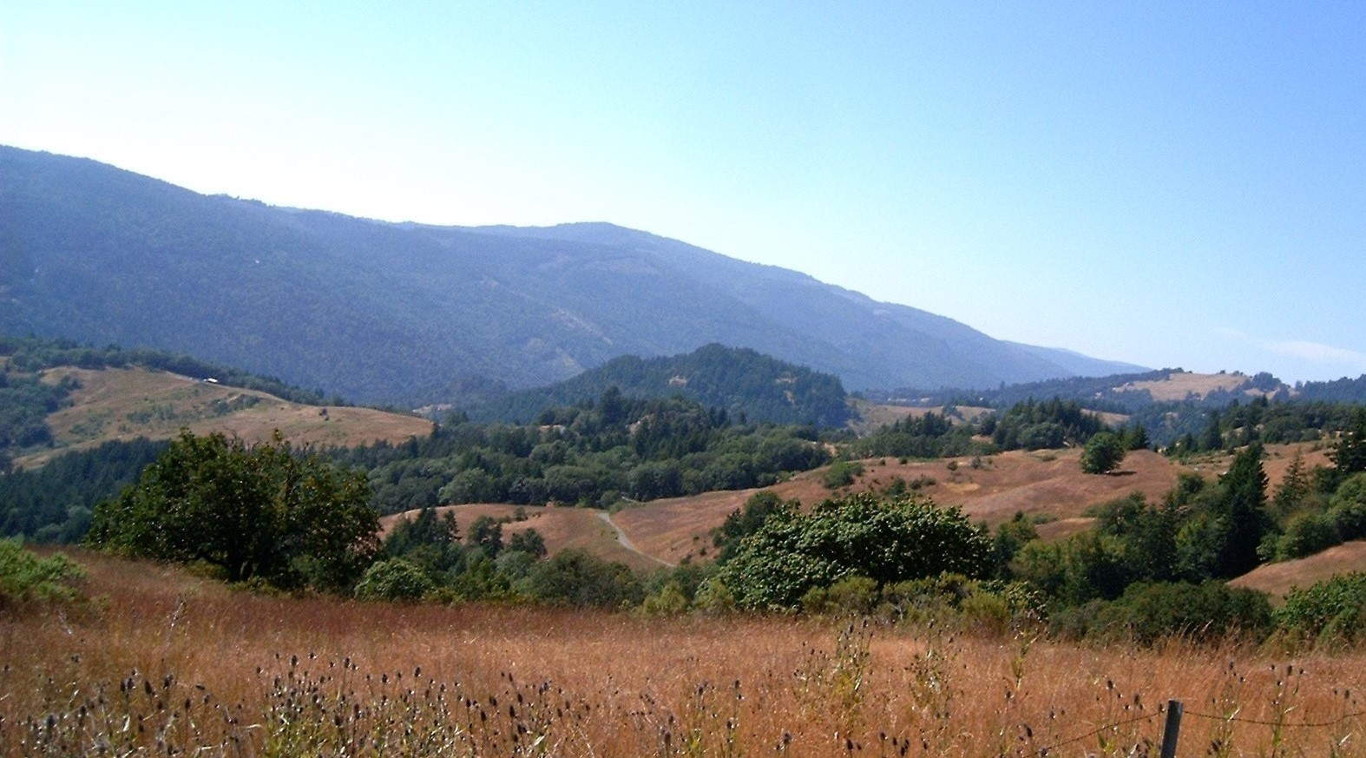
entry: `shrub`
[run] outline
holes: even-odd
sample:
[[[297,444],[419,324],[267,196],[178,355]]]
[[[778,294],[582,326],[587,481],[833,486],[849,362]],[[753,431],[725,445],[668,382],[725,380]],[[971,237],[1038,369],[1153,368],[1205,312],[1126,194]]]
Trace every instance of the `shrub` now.
[[[931,625],[990,633],[1002,633],[1010,627],[1040,619],[1043,614],[1043,598],[1037,591],[1020,582],[984,581],[972,579],[960,574],[946,573],[936,576],[892,584],[883,588],[881,595],[883,614],[907,623]]]
[[[1319,582],[1306,589],[1296,588],[1287,594],[1285,604],[1274,614],[1278,630],[1294,638],[1328,642],[1359,642],[1366,639],[1366,572],[1352,572]]]
[[[638,578],[623,564],[606,562],[580,549],[566,549],[552,557],[535,565],[522,585],[527,594],[538,600],[577,607],[621,608],[641,603],[643,588]]]
[[[1229,587],[1221,582],[1210,581],[1199,584],[1183,583],[1136,583],[1127,588],[1119,599],[1088,609],[1095,619],[1089,635],[1110,639],[1130,639],[1140,644],[1151,644],[1163,638],[1179,636],[1200,640],[1219,639],[1235,634],[1263,635],[1271,626],[1272,612],[1266,594],[1256,591]]]
[[[410,601],[418,600],[436,588],[435,584],[420,567],[404,559],[392,559],[376,562],[369,567],[356,587],[355,592],[356,597],[363,600]]]
[[[857,477],[864,473],[864,467],[860,462],[852,461],[837,461],[830,466],[825,473],[822,481],[827,488],[833,490],[853,484]]]
[[[849,576],[828,587],[814,587],[804,594],[801,600],[801,607],[805,612],[841,615],[862,615],[872,611],[878,600],[878,590],[876,580],[863,576]]]
[[[689,605],[689,601],[678,582],[671,580],[656,592],[646,597],[640,609],[643,614],[651,616],[674,616],[687,612]]]
[[[56,554],[44,559],[23,548],[17,539],[0,540],[0,610],[37,602],[72,602],[80,596],[76,585],[84,575],[82,569],[63,555]]]
[[[1342,541],[1338,528],[1331,515],[1326,513],[1304,513],[1293,517],[1287,525],[1285,532],[1277,541],[1276,560],[1293,559],[1311,555],[1338,544]]]
[[[722,580],[714,576],[703,581],[699,586],[693,600],[693,606],[696,610],[713,615],[729,613],[735,610],[736,606],[734,596]]]

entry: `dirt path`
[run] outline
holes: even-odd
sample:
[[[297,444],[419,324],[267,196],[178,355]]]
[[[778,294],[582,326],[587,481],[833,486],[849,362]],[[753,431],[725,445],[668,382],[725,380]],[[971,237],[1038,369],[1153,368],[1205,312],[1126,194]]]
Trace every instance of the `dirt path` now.
[[[602,511],[598,513],[600,519],[612,528],[615,532],[617,540],[622,546],[629,550],[667,567],[675,568],[677,564],[669,562],[639,550],[632,542],[625,532],[611,519],[611,514],[606,511]]]

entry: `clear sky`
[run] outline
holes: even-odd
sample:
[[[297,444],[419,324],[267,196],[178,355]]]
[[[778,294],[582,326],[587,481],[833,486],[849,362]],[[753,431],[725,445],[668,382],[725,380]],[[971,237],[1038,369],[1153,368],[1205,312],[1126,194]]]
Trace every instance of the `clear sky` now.
[[[0,143],[98,159],[200,191],[386,219],[469,225],[607,221],[688,241],[734,257],[792,268],[875,297],[948,315],[995,336],[1153,366],[1272,372],[1289,381],[1366,374],[1366,2],[836,2],[536,3],[158,2],[80,3],[10,0],[0,5]]]

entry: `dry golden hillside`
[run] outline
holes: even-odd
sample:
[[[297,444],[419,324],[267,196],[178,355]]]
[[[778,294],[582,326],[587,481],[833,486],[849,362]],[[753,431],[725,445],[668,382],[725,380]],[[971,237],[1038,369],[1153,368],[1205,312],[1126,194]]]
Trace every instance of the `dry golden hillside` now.
[[[1029,452],[1014,451],[981,459],[977,469],[968,458],[952,459],[955,470],[950,470],[950,460],[899,462],[892,458],[863,460],[864,472],[852,486],[840,492],[882,491],[898,477],[908,483],[922,482],[919,491],[942,505],[960,505],[971,518],[994,524],[1011,518],[1017,511],[1062,520],[1079,519],[1088,507],[1138,491],[1155,500],[1174,485],[1179,472],[1188,469],[1148,450],[1129,454],[1117,474],[1098,476],[1081,473],[1078,450]],[[721,524],[729,513],[741,507],[756,490],[705,493],[697,496],[656,501],[620,512],[614,518],[639,549],[670,562],[705,556],[710,530]],[[785,499],[796,499],[809,506],[835,494],[822,484],[823,469],[802,474],[768,489]],[[1072,532],[1090,522],[1069,521]]]
[[[1229,583],[1234,586],[1259,590],[1278,597],[1283,596],[1295,587],[1305,588],[1338,574],[1366,570],[1366,541],[1353,541],[1333,547],[1316,554],[1304,558],[1263,565]]]
[[[544,538],[547,549],[551,554],[570,548],[582,549],[606,560],[623,563],[635,569],[646,570],[663,567],[665,563],[638,550],[629,540],[622,542],[613,526],[612,517],[604,511],[567,507],[538,507],[501,504],[465,504],[437,508],[439,514],[454,512],[461,535],[468,535],[471,524],[481,516],[510,520],[503,524],[504,540],[521,530],[534,529]],[[416,514],[410,512],[385,517],[380,521],[385,532],[398,520]]]
[[[171,438],[184,427],[195,433],[223,432],[251,442],[269,439],[276,429],[292,443],[325,446],[351,446],[382,440],[398,442],[431,432],[429,420],[367,408],[302,406],[262,392],[197,381],[170,373],[135,368],[94,370],[66,367],[44,371],[44,381],[56,382],[72,376],[80,385],[70,396],[70,405],[47,417],[58,445],[54,449],[19,459],[19,466],[37,466],[61,450],[91,447],[110,440],[144,437],[155,439]]]
[[[919,492],[942,505],[961,506],[970,517],[994,525],[1013,517],[1017,511],[1039,518],[1038,532],[1043,539],[1060,539],[1092,527],[1094,520],[1084,515],[1089,507],[1138,492],[1154,502],[1171,489],[1182,471],[1213,479],[1225,471],[1232,457],[1219,453],[1180,463],[1146,450],[1130,453],[1116,474],[1098,476],[1081,473],[1078,450],[1013,452],[982,458],[975,469],[971,458],[945,460],[899,462],[891,458],[863,460],[864,473],[849,487],[834,493],[821,482],[826,469],[802,473],[768,489],[785,499],[797,499],[807,507],[843,492],[883,491],[898,478],[910,484],[920,481]],[[530,518],[504,526],[507,533],[532,526],[543,534],[552,553],[566,547],[582,547],[601,557],[643,569],[710,557],[711,532],[758,490],[716,491],[692,496],[652,501],[606,516],[600,511],[570,508],[521,508]],[[1326,451],[1303,444],[1270,446],[1264,463],[1272,489],[1278,485],[1296,449],[1301,449],[1306,467],[1327,463]],[[464,531],[477,516],[512,517],[520,506],[493,504],[450,506]],[[620,531],[616,535],[604,518]]]

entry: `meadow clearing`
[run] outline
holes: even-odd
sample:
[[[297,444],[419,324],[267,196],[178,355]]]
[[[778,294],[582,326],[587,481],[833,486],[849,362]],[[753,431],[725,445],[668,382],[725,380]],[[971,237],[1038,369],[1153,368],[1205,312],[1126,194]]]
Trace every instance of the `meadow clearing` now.
[[[171,568],[77,551],[71,555],[88,570],[86,606],[6,611],[0,618],[0,741],[5,755],[412,755],[682,756],[695,755],[1156,755],[1167,699],[1185,703],[1180,755],[1366,755],[1366,651],[1291,652],[1227,644],[1208,648],[1173,642],[1157,649],[1081,646],[1038,639],[1033,630],[935,629],[846,620],[755,616],[646,618],[625,614],[524,607],[367,604],[324,597],[274,597],[250,594]]]

